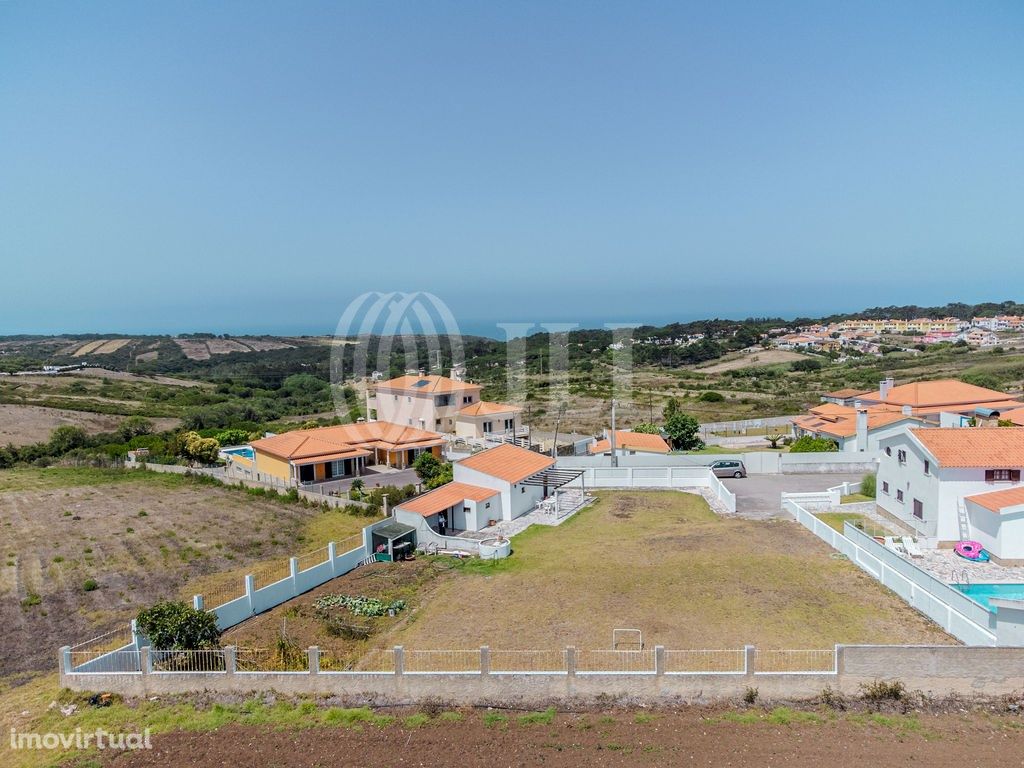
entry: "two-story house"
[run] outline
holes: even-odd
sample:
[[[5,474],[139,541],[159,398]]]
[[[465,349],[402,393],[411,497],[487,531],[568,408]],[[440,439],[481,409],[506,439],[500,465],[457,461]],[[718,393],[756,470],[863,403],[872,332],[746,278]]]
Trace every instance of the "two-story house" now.
[[[1016,525],[1000,526],[979,499],[984,502],[1005,490],[1020,487],[1024,460],[1024,428],[1005,427],[980,429],[954,428],[910,429],[881,440],[876,499],[881,509],[938,547],[951,546],[960,540],[974,539],[982,542],[994,557],[1008,559],[1024,558],[1024,531]],[[989,505],[1008,500],[998,498]]]
[[[481,386],[448,376],[425,375],[407,375],[376,383],[373,391],[368,390],[366,404],[370,419],[390,422],[438,432],[455,433],[462,437],[485,437],[490,434],[512,435],[522,431],[521,409],[516,406],[480,400]]]

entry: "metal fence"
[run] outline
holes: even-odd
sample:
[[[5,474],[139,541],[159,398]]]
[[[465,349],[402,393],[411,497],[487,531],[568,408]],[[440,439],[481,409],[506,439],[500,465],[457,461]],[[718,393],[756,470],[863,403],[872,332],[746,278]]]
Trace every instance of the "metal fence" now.
[[[81,652],[94,651],[100,653],[118,649],[134,642],[134,638],[131,623],[86,640],[70,647],[73,652]]]
[[[202,591],[203,605],[206,610],[212,610],[227,603],[246,595],[244,582],[206,589]]]
[[[576,668],[578,672],[647,673],[655,673],[655,654],[653,650],[579,650],[577,654]]]
[[[481,672],[481,653],[479,649],[470,650],[405,650],[404,655],[404,671],[408,673],[457,672]]]
[[[670,674],[731,673],[746,673],[746,655],[743,649],[735,650],[664,650],[664,657],[665,672]]]
[[[329,547],[325,546],[313,551],[302,554],[298,556],[298,570],[303,571],[325,562],[329,559]]]
[[[757,649],[755,653],[755,669],[758,674],[834,673],[836,669],[836,654],[834,649],[790,650],[767,650]]]
[[[130,650],[106,651],[70,651],[70,668],[76,673],[135,673],[140,671],[140,652],[136,649]]]
[[[308,671],[309,667],[308,651],[294,646],[284,646],[277,648],[258,648],[240,647],[236,649],[236,663],[238,672],[272,672],[295,671]]]
[[[289,559],[265,564],[253,570],[252,574],[254,578],[254,588],[258,589],[290,577],[291,575],[291,568]]]
[[[199,673],[222,672],[226,670],[225,650],[221,649],[189,650],[154,650],[150,650],[150,659],[152,667],[154,673]]]
[[[567,671],[566,654],[565,650],[490,650],[490,669],[492,673],[537,673],[541,672],[558,673]]]

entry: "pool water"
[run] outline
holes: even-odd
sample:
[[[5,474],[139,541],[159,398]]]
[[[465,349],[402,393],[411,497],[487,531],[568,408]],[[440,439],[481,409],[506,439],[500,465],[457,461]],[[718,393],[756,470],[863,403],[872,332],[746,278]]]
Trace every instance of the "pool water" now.
[[[254,457],[254,450],[250,447],[241,447],[240,448],[228,449],[223,452],[227,454],[236,455],[252,460]]]
[[[991,610],[990,598],[998,598],[1016,600],[1024,600],[1024,583],[983,584],[952,584],[954,588]]]

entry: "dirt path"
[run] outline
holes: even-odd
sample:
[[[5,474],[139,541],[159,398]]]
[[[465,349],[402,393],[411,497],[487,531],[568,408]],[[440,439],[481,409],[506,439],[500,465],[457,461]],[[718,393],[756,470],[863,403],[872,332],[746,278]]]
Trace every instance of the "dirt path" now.
[[[923,716],[902,721],[841,718],[819,723],[746,723],[709,719],[698,712],[688,711],[647,716],[621,712],[612,717],[597,714],[557,716],[551,723],[522,724],[512,715],[507,722],[485,725],[480,713],[467,713],[463,722],[435,722],[416,728],[402,726],[279,730],[235,725],[204,733],[177,733],[153,736],[153,750],[104,756],[101,765],[119,768],[150,766],[235,766],[239,768],[392,765],[483,767],[500,766],[544,766],[548,768],[587,766],[728,766],[739,768],[782,765],[792,768],[845,768],[849,766],[916,765],[941,768],[1020,766],[1024,735],[1017,717],[1012,722],[978,716]]]

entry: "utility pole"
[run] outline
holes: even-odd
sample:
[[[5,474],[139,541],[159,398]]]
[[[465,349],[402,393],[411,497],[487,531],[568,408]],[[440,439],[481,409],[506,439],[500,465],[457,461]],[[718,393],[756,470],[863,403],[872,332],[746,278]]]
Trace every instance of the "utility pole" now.
[[[617,401],[612,398],[611,405],[611,429],[610,436],[611,458],[611,467],[618,467],[618,459],[616,449],[616,409]]]
[[[561,402],[559,405],[556,420],[556,425],[552,449],[552,458],[557,459],[557,443],[560,425],[560,422],[565,412],[566,406],[565,402]]]

